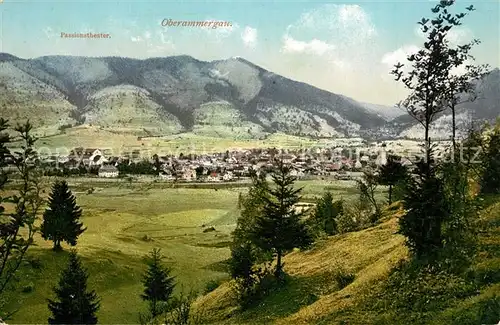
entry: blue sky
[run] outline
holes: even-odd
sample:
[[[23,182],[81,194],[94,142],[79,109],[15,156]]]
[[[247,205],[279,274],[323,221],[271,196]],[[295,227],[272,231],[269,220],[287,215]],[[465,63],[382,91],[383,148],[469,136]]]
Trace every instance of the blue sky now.
[[[240,56],[276,73],[363,101],[381,104],[393,104],[404,97],[404,89],[396,84],[388,73],[392,65],[422,44],[423,40],[417,30],[416,22],[423,16],[428,16],[435,1],[353,1],[331,2],[309,1],[186,1],[180,3],[169,1],[156,2],[150,1],[27,1],[5,0],[0,5],[1,32],[0,51],[27,58],[49,55],[123,56],[141,58],[186,54],[201,60],[212,60]],[[475,38],[483,40],[474,52],[478,63],[487,63],[494,67],[500,66],[500,0],[467,1],[457,0],[456,9],[472,4],[477,8],[452,35],[453,41],[459,43]],[[191,27],[161,27],[162,19],[185,20],[229,20],[234,26],[214,29]],[[83,32],[110,33],[111,39],[62,39],[60,32],[68,33]]]

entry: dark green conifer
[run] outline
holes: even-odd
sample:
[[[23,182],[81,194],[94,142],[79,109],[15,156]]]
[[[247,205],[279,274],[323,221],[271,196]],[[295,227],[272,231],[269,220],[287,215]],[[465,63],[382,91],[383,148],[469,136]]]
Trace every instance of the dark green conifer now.
[[[168,268],[162,265],[162,256],[159,249],[155,248],[151,252],[147,260],[148,269],[143,278],[144,290],[142,295],[141,293],[141,298],[149,303],[149,310],[152,317],[156,317],[162,313],[165,302],[166,304],[172,297],[173,291],[175,286],[174,277],[170,276],[171,270]]]
[[[49,198],[49,208],[43,213],[43,222],[40,229],[42,237],[46,240],[50,240],[54,242],[54,250],[61,250],[61,242],[64,241],[74,247],[77,243],[78,236],[82,234],[86,229],[79,220],[81,216],[82,212],[81,208],[76,204],[76,200],[74,196],[71,192],[66,181],[56,181],[53,186],[51,194]]]
[[[56,296],[56,300],[49,300],[48,307],[52,314],[48,321],[49,324],[97,324],[96,312],[100,309],[100,301],[95,291],[87,291],[87,281],[88,277],[87,272],[82,266],[80,259],[73,249],[69,254],[69,260],[66,268],[62,273],[58,285],[54,290]]]

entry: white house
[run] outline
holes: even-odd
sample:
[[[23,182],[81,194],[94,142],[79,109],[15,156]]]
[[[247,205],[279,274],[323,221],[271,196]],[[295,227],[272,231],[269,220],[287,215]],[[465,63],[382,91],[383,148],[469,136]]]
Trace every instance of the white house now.
[[[118,177],[119,173],[118,169],[114,166],[109,165],[105,165],[100,167],[98,172],[98,176],[101,177],[109,178]]]
[[[196,171],[193,169],[188,169],[183,172],[182,179],[187,181],[191,181],[196,179]]]
[[[227,172],[222,176],[223,180],[224,181],[231,181],[234,177],[232,172]]]
[[[300,170],[296,169],[292,169],[291,171],[290,169],[290,176],[297,177],[297,178],[304,177],[304,172]]]

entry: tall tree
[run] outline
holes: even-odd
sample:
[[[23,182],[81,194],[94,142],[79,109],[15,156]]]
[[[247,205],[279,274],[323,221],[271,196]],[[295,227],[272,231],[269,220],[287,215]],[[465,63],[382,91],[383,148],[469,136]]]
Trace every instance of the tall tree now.
[[[432,123],[437,115],[447,109],[451,94],[449,85],[450,77],[450,72],[453,66],[461,62],[460,52],[454,49],[450,49],[447,37],[451,28],[458,25],[465,14],[451,15],[447,8],[454,4],[455,0],[443,0],[431,10],[436,15],[430,19],[424,18],[418,23],[421,27],[422,32],[426,38],[424,45],[418,52],[410,55],[407,59],[412,65],[408,72],[404,70],[404,64],[398,63],[391,73],[396,76],[396,80],[402,82],[411,93],[400,105],[407,109],[408,113],[424,127],[425,153],[425,162],[431,161],[431,149],[430,128]],[[453,96],[456,96],[457,89],[453,90]]]
[[[417,257],[434,256],[436,252],[442,248],[445,241],[443,234],[443,228],[450,220],[450,197],[447,193],[446,181],[438,171],[438,165],[433,158],[433,147],[430,136],[430,128],[438,114],[448,109],[452,109],[453,125],[452,137],[454,143],[456,134],[455,111],[462,93],[471,90],[472,79],[480,74],[481,69],[468,64],[467,60],[473,59],[468,53],[472,46],[480,42],[475,40],[465,45],[460,45],[454,48],[450,45],[449,39],[450,31],[460,24],[466,13],[451,14],[450,8],[455,4],[455,0],[442,0],[432,8],[433,18],[422,18],[419,24],[426,39],[422,48],[416,53],[411,55],[407,58],[412,66],[405,72],[403,64],[398,63],[392,72],[397,80],[402,81],[411,94],[399,104],[405,107],[410,115],[424,126],[425,152],[423,161],[419,163],[416,173],[409,181],[403,202],[406,212],[400,219],[400,232],[407,237],[407,244]],[[457,68],[463,68],[465,63],[466,75],[457,73]],[[455,179],[456,190],[462,180]],[[457,197],[451,197],[451,200],[457,201]],[[467,10],[472,11],[474,7],[470,6]],[[451,193],[457,192],[453,189]]]
[[[445,37],[442,42],[444,58],[443,56],[444,68],[443,75],[445,75],[444,102],[447,108],[451,110],[452,116],[452,142],[453,150],[456,151],[456,133],[457,129],[456,120],[456,110],[459,105],[465,102],[475,100],[478,95],[475,91],[475,82],[486,73],[489,68],[489,65],[475,65],[471,63],[476,59],[469,53],[474,46],[480,44],[480,40],[474,39],[467,43],[461,44],[453,44]],[[450,13],[450,9],[456,2],[448,0],[442,1],[433,8],[433,13],[437,14],[436,20],[441,24],[435,24],[443,33],[447,34],[454,27],[462,25],[462,19],[475,9],[471,5],[463,11],[454,15]],[[427,25],[423,23],[422,30],[425,34],[427,30]]]
[[[9,181],[9,173],[4,168],[9,165],[16,168],[21,180],[18,184],[13,185],[15,194],[0,197],[0,300],[3,296],[2,293],[13,278],[23,261],[27,250],[34,244],[34,237],[38,230],[36,224],[38,212],[44,201],[41,196],[42,187],[37,152],[33,149],[36,139],[32,134],[32,127],[29,121],[24,124],[15,127],[16,136],[12,138],[7,134],[8,124],[6,120],[0,118],[0,190],[2,190]],[[7,144],[12,141],[20,141],[22,150],[12,152],[7,148]],[[11,314],[4,313],[5,309],[1,308],[0,315],[5,321]],[[13,208],[6,211],[5,202]],[[0,301],[0,308],[4,302],[4,301]]]
[[[163,257],[160,252],[160,249],[154,248],[151,252],[147,259],[148,270],[144,275],[143,281],[144,289],[143,294],[141,294],[141,298],[149,303],[149,310],[152,317],[156,317],[163,312],[162,304],[167,303],[172,297],[173,291],[175,286],[174,277],[170,276],[171,270],[163,265],[162,264]]]
[[[392,199],[393,187],[406,178],[408,173],[407,168],[400,163],[394,155],[389,155],[386,164],[380,166],[378,176],[378,182],[382,185],[388,186],[388,205],[392,204]]]
[[[301,248],[306,247],[311,244],[312,238],[308,232],[305,224],[300,218],[304,215],[295,209],[295,204],[301,200],[300,193],[302,189],[295,189],[294,185],[296,178],[290,175],[290,168],[281,161],[277,161],[277,169],[272,172],[271,176],[274,184],[273,188],[268,189],[266,195],[261,196],[264,203],[261,215],[256,220],[252,234],[254,238],[254,242],[261,248],[266,251],[272,252],[276,257],[276,264],[275,275],[279,282],[284,281],[284,276],[282,258],[285,253],[294,248]]]
[[[67,267],[61,274],[58,286],[54,288],[57,300],[49,300],[48,307],[52,314],[48,321],[49,324],[97,324],[98,320],[96,314],[100,307],[100,300],[94,290],[88,291],[87,286],[88,275],[86,269],[82,266],[81,261],[75,250],[71,250],[69,254],[69,259]]]
[[[41,236],[46,240],[52,240],[54,244],[53,249],[57,251],[62,249],[61,242],[64,241],[74,247],[77,243],[78,236],[82,234],[86,229],[79,220],[81,216],[82,212],[81,208],[76,204],[76,199],[70,190],[66,181],[56,181],[53,185],[51,194],[49,198],[49,206],[43,214],[43,222],[41,226]]]

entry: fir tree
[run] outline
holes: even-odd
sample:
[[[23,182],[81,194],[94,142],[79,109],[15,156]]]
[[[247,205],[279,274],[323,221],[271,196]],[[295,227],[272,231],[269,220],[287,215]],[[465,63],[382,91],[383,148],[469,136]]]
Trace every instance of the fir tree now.
[[[82,213],[81,209],[76,203],[76,199],[75,198],[69,189],[66,181],[56,181],[53,186],[51,194],[49,198],[49,208],[43,213],[43,222],[40,229],[42,237],[46,240],[52,240],[54,244],[53,250],[61,250],[61,242],[64,241],[74,247],[77,243],[77,239],[86,229],[79,220]]]
[[[258,176],[255,172],[251,174],[252,184],[247,194],[243,196],[241,193],[238,199],[238,203],[241,209],[240,217],[237,220],[237,225],[235,230],[233,233],[233,241],[243,242],[248,240],[252,241],[251,232],[255,224],[257,218],[262,214],[265,203],[262,197],[266,196],[269,190],[269,185],[266,179],[265,173],[260,173]]]
[[[301,189],[294,189],[295,178],[290,175],[290,168],[281,161],[277,161],[277,169],[271,175],[275,186],[267,190],[267,195],[261,196],[264,203],[261,215],[256,220],[252,233],[254,242],[261,248],[266,251],[272,252],[276,257],[277,265],[276,263],[275,276],[281,282],[284,278],[282,257],[286,252],[295,248],[301,248],[306,247],[311,244],[312,238],[308,232],[305,223],[301,222],[302,213],[297,212],[294,206],[300,201],[300,195]]]
[[[400,163],[393,155],[389,155],[386,164],[380,166],[379,171],[378,178],[378,182],[382,185],[388,186],[388,205],[392,204],[393,195],[393,187],[401,181],[405,179],[407,175],[407,168]]]
[[[49,300],[48,307],[52,314],[48,321],[49,324],[97,324],[96,312],[100,309],[100,300],[94,290],[87,291],[87,283],[88,275],[86,270],[82,266],[80,259],[73,249],[69,254],[69,261],[67,267],[62,273],[59,282],[58,287],[54,288],[57,300]]]
[[[450,206],[445,194],[444,182],[437,174],[437,168],[426,162],[422,161],[417,164],[417,170],[413,178],[409,178],[404,199],[403,204],[407,212],[400,218],[399,223],[400,227],[399,232],[405,236],[407,245],[417,259],[425,258],[430,261],[443,246],[443,236],[442,229],[443,225],[448,219],[450,215]]]
[[[149,310],[152,317],[156,317],[162,313],[162,304],[166,303],[171,299],[175,285],[174,281],[174,277],[170,276],[170,269],[162,265],[162,256],[159,249],[155,248],[151,252],[147,260],[148,269],[143,278],[144,290],[142,295],[141,293],[141,298],[149,303]]]
[[[333,197],[331,192],[326,192],[317,202],[316,207],[312,216],[316,225],[319,226],[322,231],[329,235],[333,235],[337,232],[337,228],[336,219],[338,215],[342,213],[343,207],[343,201],[333,201]]]

